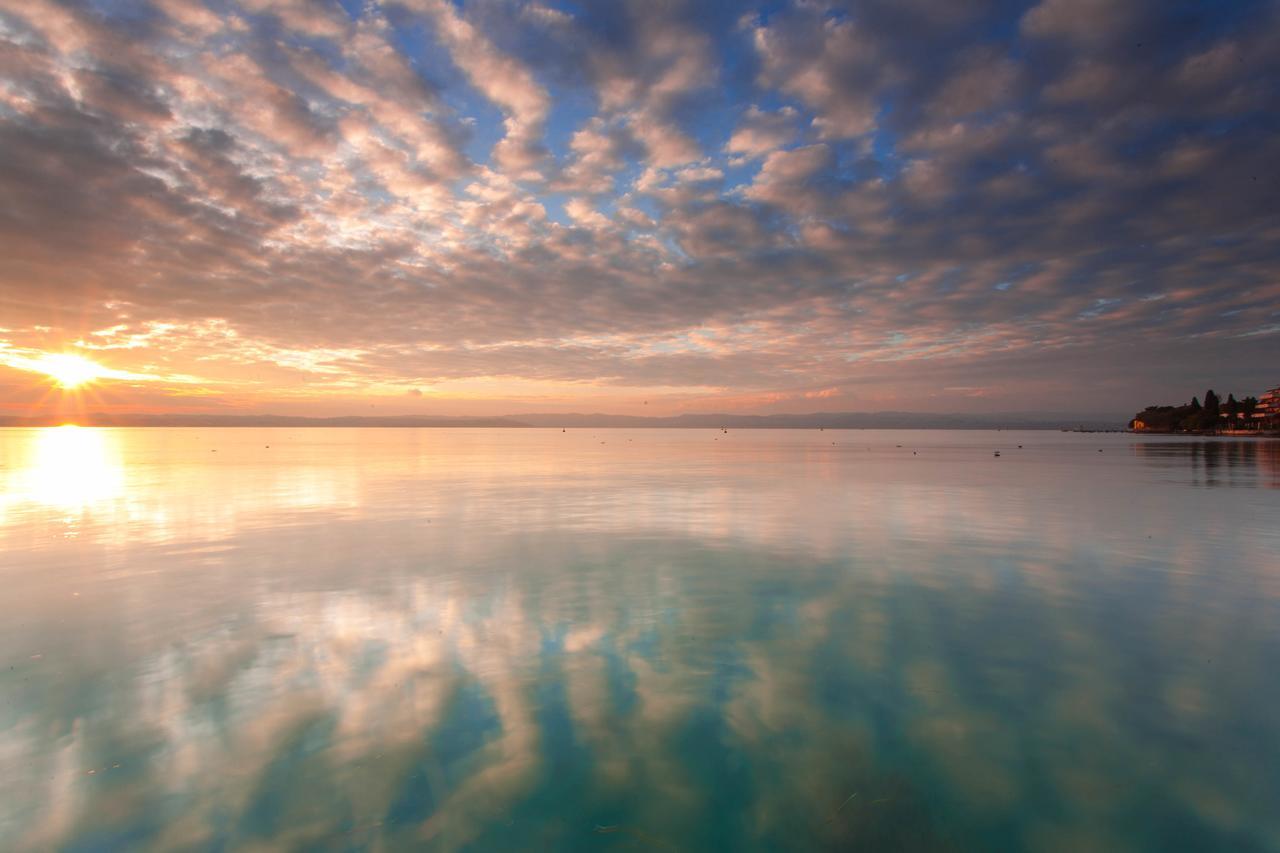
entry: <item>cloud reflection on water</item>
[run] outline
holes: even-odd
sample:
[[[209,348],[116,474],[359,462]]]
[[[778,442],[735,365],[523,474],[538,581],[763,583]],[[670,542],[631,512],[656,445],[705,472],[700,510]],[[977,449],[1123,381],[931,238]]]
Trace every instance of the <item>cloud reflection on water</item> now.
[[[794,449],[756,448],[777,466],[772,479],[725,456],[708,463],[686,448],[650,447],[612,458],[524,443],[529,469],[513,467],[511,447],[453,448],[448,461],[419,457],[396,472],[380,451],[352,446],[331,462],[333,504],[296,512],[274,502],[275,486],[254,493],[277,527],[228,514],[222,540],[194,520],[253,479],[175,456],[161,470],[190,465],[205,489],[172,491],[168,477],[131,473],[169,513],[170,542],[87,527],[79,542],[43,546],[44,574],[7,559],[3,568],[28,611],[2,630],[11,659],[0,736],[0,795],[0,836],[21,847],[272,845],[505,849],[702,848],[1109,849],[1276,846],[1276,685],[1266,677],[1280,649],[1273,627],[1278,592],[1266,567],[1268,491],[1227,491],[1211,506],[1183,483],[1145,503],[1113,490],[1117,463],[1037,464],[997,475],[940,448],[933,468],[910,471],[847,455],[807,461]],[[274,482],[302,482],[326,470],[298,450],[297,468]],[[133,570],[100,578],[98,570],[128,562]]]

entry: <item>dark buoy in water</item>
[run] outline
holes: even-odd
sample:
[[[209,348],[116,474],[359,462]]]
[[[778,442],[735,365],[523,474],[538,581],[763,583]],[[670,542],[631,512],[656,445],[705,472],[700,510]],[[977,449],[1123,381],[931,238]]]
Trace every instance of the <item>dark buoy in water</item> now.
[[[996,450],[993,455],[996,457],[1000,457],[1001,455],[1000,451]]]

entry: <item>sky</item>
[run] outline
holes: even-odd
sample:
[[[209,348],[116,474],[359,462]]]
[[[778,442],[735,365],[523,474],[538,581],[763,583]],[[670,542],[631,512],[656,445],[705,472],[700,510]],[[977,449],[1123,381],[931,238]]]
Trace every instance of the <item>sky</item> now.
[[[541,411],[677,412],[972,411],[1129,412],[1215,390],[1245,395],[1280,384],[1280,3],[1167,0],[781,0],[774,2],[419,0],[0,0],[0,415],[76,405],[97,411],[315,414],[499,414]]]

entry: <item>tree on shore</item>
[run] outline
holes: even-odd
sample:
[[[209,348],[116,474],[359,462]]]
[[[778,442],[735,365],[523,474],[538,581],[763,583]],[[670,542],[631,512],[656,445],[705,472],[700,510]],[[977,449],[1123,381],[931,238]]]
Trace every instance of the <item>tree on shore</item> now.
[[[1201,430],[1213,430],[1219,427],[1220,401],[1214,389],[1209,389],[1205,395],[1202,409],[1194,420],[1194,425],[1190,428]]]
[[[1227,421],[1230,426],[1235,427],[1240,411],[1240,406],[1233,393],[1229,393],[1227,400],[1222,410],[1227,416]]]
[[[1131,423],[1141,421],[1146,431],[1163,432],[1212,432],[1222,428],[1236,426],[1242,421],[1246,426],[1252,423],[1252,417],[1259,403],[1256,397],[1246,397],[1239,401],[1230,393],[1224,403],[1213,389],[1205,392],[1203,405],[1198,397],[1193,397],[1189,403],[1178,406],[1149,406],[1137,415]],[[1227,418],[1219,417],[1226,412]]]

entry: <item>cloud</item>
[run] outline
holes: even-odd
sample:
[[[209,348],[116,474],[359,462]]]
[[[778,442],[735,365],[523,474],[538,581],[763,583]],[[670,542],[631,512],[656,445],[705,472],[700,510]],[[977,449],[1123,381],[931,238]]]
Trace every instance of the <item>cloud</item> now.
[[[623,116],[632,134],[647,148],[649,165],[661,168],[678,166],[701,158],[700,146],[674,121],[674,112],[696,93],[716,83],[712,41],[681,14],[685,5],[677,2],[665,8],[646,3],[630,2],[621,5],[620,41],[595,42],[588,50],[588,68],[603,114]]]
[[[496,145],[493,154],[495,162],[502,167],[511,170],[519,177],[534,177],[540,174],[538,167],[546,154],[542,138],[549,108],[549,96],[524,65],[499,50],[447,0],[413,0],[408,5],[429,15],[435,25],[436,34],[450,52],[451,58],[463,70],[471,84],[503,111],[505,136]]]
[[[274,18],[284,27],[307,36],[336,40],[345,37],[351,30],[351,21],[336,0],[238,0],[240,6],[247,12]],[[171,3],[169,8],[182,8]]]
[[[431,383],[431,404],[468,408],[586,399],[673,408],[734,399],[801,407],[812,389],[869,387],[921,402],[935,377],[1017,401],[1042,399],[1026,365],[1083,378],[1104,376],[1109,363],[1132,365],[1132,376],[1107,393],[1118,409],[1150,382],[1176,392],[1160,357],[1186,364],[1185,341],[1196,340],[1194,369],[1237,376],[1241,393],[1258,389],[1279,346],[1274,160],[1280,159],[1275,10],[1247,4],[1231,15],[1174,14],[1163,4],[1080,5],[1082,25],[1054,1],[1011,9],[1002,3],[787,3],[765,17],[731,4],[611,4],[571,10],[497,0],[370,5],[350,14],[337,4],[157,2],[141,17],[111,4],[0,1],[0,194],[0,343],[25,350],[135,341],[110,351],[122,370],[207,379],[211,400],[304,400],[340,408]]]
[[[892,64],[882,53],[883,47],[854,21],[825,17],[815,5],[784,17],[779,22],[757,27],[754,32],[755,45],[761,61],[761,83],[798,99],[814,111],[813,126],[825,139],[857,136],[872,131],[876,126],[879,109],[877,94],[891,72]]]
[[[752,184],[743,191],[747,198],[772,204],[800,216],[816,213],[822,197],[830,190],[833,176],[831,170],[835,162],[833,152],[828,145],[821,143],[784,151],[775,151],[766,157]]]
[[[608,122],[598,117],[594,117],[573,133],[569,145],[571,153],[569,161],[560,174],[555,188],[573,192],[606,193],[615,188],[615,175],[642,153],[643,149],[624,124],[618,121]]]
[[[1142,20],[1141,3],[1112,3],[1105,0],[1042,0],[1039,4],[1027,11],[1021,19],[1021,27],[1024,33],[1035,38],[1062,39],[1087,45],[1114,39]]]
[[[726,152],[757,157],[765,155],[786,145],[795,138],[795,125],[798,113],[793,107],[786,107],[774,112],[766,112],[753,105],[749,108],[723,148]]]

